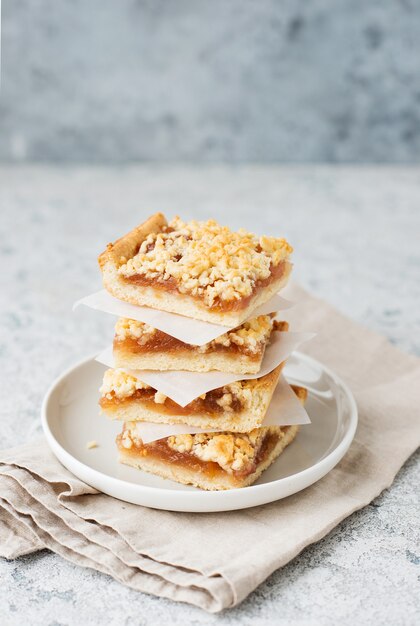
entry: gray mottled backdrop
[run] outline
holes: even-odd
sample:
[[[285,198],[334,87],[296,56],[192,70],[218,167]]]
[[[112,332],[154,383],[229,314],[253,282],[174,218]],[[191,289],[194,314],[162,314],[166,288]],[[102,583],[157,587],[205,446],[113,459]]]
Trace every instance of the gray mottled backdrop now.
[[[2,87],[0,106],[0,159],[7,161],[124,162],[135,160],[256,161],[419,162],[420,150],[420,1],[414,0],[72,0],[3,0]]]

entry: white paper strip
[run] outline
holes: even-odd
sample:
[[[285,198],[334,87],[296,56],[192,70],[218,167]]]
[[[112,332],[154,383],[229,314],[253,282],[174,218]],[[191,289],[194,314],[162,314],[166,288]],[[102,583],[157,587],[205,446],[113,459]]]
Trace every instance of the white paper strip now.
[[[206,322],[171,313],[150,308],[133,305],[113,297],[105,290],[101,290],[77,301],[73,306],[73,310],[82,305],[120,317],[132,319],[146,323],[186,343],[194,345],[203,345],[234,328]],[[294,304],[286,300],[276,293],[269,301],[252,311],[252,317],[288,309]]]
[[[310,424],[310,418],[285,379],[281,376],[264,420],[262,426],[280,425],[278,426]],[[187,434],[194,434],[202,432],[220,432],[220,430],[204,429],[197,428],[182,424],[157,424],[149,422],[138,422],[136,426],[137,433],[145,443],[168,437],[172,435]]]
[[[204,393],[239,380],[256,379],[269,373],[289,356],[296,349],[304,342],[314,337],[316,333],[274,332],[272,341],[266,350],[260,371],[256,374],[235,374],[213,371],[207,373],[182,371],[127,370],[130,374],[161,392],[183,407]],[[112,348],[108,348],[96,357],[97,361],[109,367],[114,367]]]

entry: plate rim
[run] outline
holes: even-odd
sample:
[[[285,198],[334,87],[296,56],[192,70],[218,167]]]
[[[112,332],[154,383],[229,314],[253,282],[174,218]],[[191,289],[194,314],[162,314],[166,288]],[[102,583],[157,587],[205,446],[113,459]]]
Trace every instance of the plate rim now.
[[[356,400],[348,385],[332,370],[316,359],[299,351],[294,351],[292,355],[309,364],[319,367],[342,387],[350,404],[350,418],[348,427],[340,443],[325,456],[311,466],[291,475],[265,483],[227,490],[213,491],[198,490],[194,491],[179,491],[135,483],[104,473],[84,463],[70,453],[55,437],[48,422],[47,408],[52,395],[58,386],[74,371],[95,360],[97,353],[81,359],[68,367],[52,381],[44,396],[41,407],[41,422],[44,435],[51,450],[62,465],[82,481],[100,491],[118,499],[116,495],[96,486],[105,480],[115,489],[122,488],[136,494],[166,499],[165,506],[154,506],[150,504],[141,504],[144,506],[169,510],[204,512],[214,510],[225,511],[259,505],[253,501],[249,504],[240,504],[237,500],[242,500],[246,493],[252,500],[252,495],[256,495],[262,504],[278,500],[298,492],[321,479],[335,467],[347,452],[354,438],[358,424],[358,412]],[[218,509],[208,509],[202,506],[198,508],[187,508],[195,502],[204,500],[211,506],[217,506],[228,500],[228,505]],[[296,482],[305,484],[283,495],[276,494],[276,487],[281,485],[286,488]],[[178,508],[179,504],[170,501],[177,498],[189,503]],[[86,478],[86,474],[92,475],[93,482]],[[122,496],[120,499],[127,502],[134,502]],[[305,481],[311,475],[315,476],[313,480]],[[266,498],[269,492],[273,492],[272,497]],[[172,508],[171,504],[176,504],[176,508]],[[73,470],[75,466],[79,474]]]

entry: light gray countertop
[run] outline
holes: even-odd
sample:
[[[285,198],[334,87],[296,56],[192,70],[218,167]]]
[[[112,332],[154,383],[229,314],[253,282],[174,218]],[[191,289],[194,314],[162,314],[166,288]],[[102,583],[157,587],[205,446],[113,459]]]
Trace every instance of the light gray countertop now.
[[[1,251],[1,305],[0,352],[3,389],[0,422],[1,447],[9,447],[28,439],[36,426],[42,396],[53,378],[73,362],[103,347],[111,337],[113,320],[108,316],[88,311],[70,312],[73,301],[101,286],[96,257],[107,242],[122,234],[156,210],[198,218],[215,217],[227,224],[269,234],[284,234],[295,247],[295,279],[360,322],[386,335],[395,345],[420,356],[420,168],[245,167],[241,168],[211,167],[206,168],[145,166],[106,169],[72,168],[0,168]],[[418,541],[420,462],[419,452],[406,463],[393,485],[370,505],[344,521],[323,540],[303,551],[297,558],[272,576],[238,607],[218,615],[208,615],[201,610],[135,592],[94,571],[79,568],[46,551],[10,562],[0,559],[1,622],[7,626],[27,624],[31,626],[97,624],[240,624],[259,626],[270,624],[414,624],[419,616],[420,547]]]

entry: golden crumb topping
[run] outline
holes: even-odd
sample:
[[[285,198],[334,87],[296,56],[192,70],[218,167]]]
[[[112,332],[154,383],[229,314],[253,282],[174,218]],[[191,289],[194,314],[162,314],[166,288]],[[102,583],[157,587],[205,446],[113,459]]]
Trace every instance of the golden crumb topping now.
[[[121,398],[125,398],[134,394],[136,390],[150,388],[150,386],[130,375],[122,369],[109,369],[104,372],[103,382],[99,390],[102,396],[111,399],[114,397]]]
[[[273,318],[269,315],[261,315],[247,321],[240,326],[220,336],[207,345],[215,345],[220,344],[228,347],[232,344],[246,348],[247,351],[253,353],[257,352],[261,349],[261,345],[267,343],[271,334],[273,327]]]
[[[254,380],[244,380],[240,381],[236,381],[227,385],[222,388],[224,393],[217,403],[224,408],[225,411],[233,411],[233,408],[228,406],[235,400],[240,402],[242,409],[250,409],[252,406],[253,395],[252,388],[254,385]]]
[[[143,382],[121,369],[109,369],[105,371],[102,385],[99,390],[102,396],[110,400],[114,398],[122,399],[130,397],[139,389],[152,389],[149,385]],[[155,391],[154,400],[157,403],[163,404],[167,397],[159,391]]]
[[[146,344],[153,337],[156,332],[155,328],[143,322],[125,318],[119,318],[115,326],[115,335],[118,340],[123,340],[127,338],[131,338],[137,340],[142,345]]]
[[[250,438],[248,434],[240,435],[234,435],[230,433],[210,434],[199,434],[194,436],[193,454],[203,461],[212,461],[217,463],[226,470],[240,470],[252,460],[255,454],[256,446],[252,445]]]
[[[291,254],[292,249],[285,239],[270,237],[258,237],[242,229],[236,232],[231,231],[228,227],[223,227],[213,220],[202,222],[194,221],[184,222],[178,216],[171,221],[166,229],[158,233],[152,233],[143,241],[137,254],[127,261],[123,259],[118,271],[124,277],[139,275],[159,281],[175,280],[179,292],[202,298],[207,306],[212,306],[217,299],[228,301],[239,300],[252,294],[256,282],[269,278],[272,269]]]

